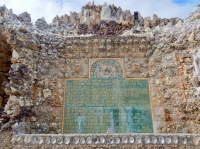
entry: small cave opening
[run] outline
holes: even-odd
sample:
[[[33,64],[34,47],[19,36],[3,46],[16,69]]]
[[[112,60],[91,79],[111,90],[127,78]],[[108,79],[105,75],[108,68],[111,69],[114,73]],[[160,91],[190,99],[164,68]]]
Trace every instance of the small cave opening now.
[[[6,41],[4,38],[3,39],[0,33],[0,116],[2,116],[4,109],[5,106],[8,100],[9,96],[5,93],[4,89],[5,89],[7,83],[9,83],[8,75],[11,65],[11,60],[12,54],[11,47]]]

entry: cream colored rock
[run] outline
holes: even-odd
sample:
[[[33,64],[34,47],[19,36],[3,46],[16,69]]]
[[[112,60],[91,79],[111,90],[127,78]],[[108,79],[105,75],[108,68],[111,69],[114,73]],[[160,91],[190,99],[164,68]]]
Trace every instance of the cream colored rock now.
[[[195,15],[195,19],[200,19],[200,13]]]
[[[154,36],[153,32],[148,32],[148,34],[147,35],[152,38],[153,36],[154,38]]]
[[[195,137],[194,136],[193,141],[195,145],[199,145],[200,143],[199,144],[200,140],[200,137]]]
[[[198,26],[197,24],[197,29],[200,29],[200,23]]]
[[[5,112],[8,114],[6,115],[12,115],[13,113],[13,111],[9,110]]]
[[[155,27],[156,32],[157,31],[160,31],[160,26],[159,25]]]
[[[175,26],[176,27],[181,27],[182,25],[182,21],[180,19]]]
[[[144,29],[147,29],[145,28],[150,27],[150,22],[151,18],[150,17],[146,17],[145,19],[144,17]]]
[[[11,105],[15,106],[13,105],[19,105],[19,101],[20,99],[16,96],[12,96],[14,95],[10,96],[8,104]]]
[[[51,90],[47,88],[48,89],[44,89],[43,91],[43,95],[45,99],[46,98],[52,95],[52,94]]]
[[[16,89],[12,87],[11,86],[11,90],[13,93],[17,92],[17,89]]]
[[[12,117],[15,116],[17,116],[20,112],[20,106],[16,106],[13,111]]]
[[[186,32],[185,28],[181,28],[181,32],[185,34]]]
[[[87,24],[90,29],[92,28],[92,24],[96,23],[96,24],[100,22],[100,13],[97,12],[90,9],[83,9],[81,13],[80,14],[80,24]]]
[[[133,25],[133,23],[129,18],[129,21],[123,19],[123,16],[121,14],[119,22],[120,24],[121,22],[123,26],[128,26]]]
[[[170,27],[166,27],[163,29],[164,32],[168,32],[169,28]]]
[[[195,38],[194,32],[192,32],[189,37],[188,40],[189,41],[194,41],[194,36]]]
[[[125,30],[122,35],[119,36],[126,36],[131,35],[131,31],[129,30]],[[110,49],[111,47],[114,48],[112,46],[108,46],[107,49]]]
[[[12,58],[17,59],[19,58],[19,54],[14,50],[13,49]]]
[[[63,101],[63,97],[59,95],[59,98],[61,102]]]
[[[9,105],[7,103],[4,108],[5,113],[7,111],[9,111]]]
[[[25,106],[31,106],[32,104],[33,103],[29,100],[26,100],[25,102]]]
[[[157,15],[155,14],[154,13],[153,18],[151,22],[152,27],[154,27],[158,25],[159,23],[159,19]]]
[[[171,21],[170,23],[169,21],[166,26],[169,27],[173,26],[172,25]]]
[[[158,80],[157,79],[155,83],[158,85],[160,84],[160,81]]]
[[[58,81],[58,87],[61,88],[62,88],[61,82],[60,84]]]
[[[42,96],[41,90],[40,92],[39,90],[37,96],[40,97]]]
[[[44,84],[46,89],[47,87],[48,89],[49,83],[49,82],[47,78],[46,77]]]
[[[19,102],[20,107],[21,106],[25,106],[25,103],[22,97],[21,96],[18,100]]]
[[[172,55],[169,54],[165,56],[166,61],[167,60],[171,60],[172,59]]]
[[[17,59],[13,58],[11,58],[11,63],[15,64],[16,62],[17,64]]]
[[[151,30],[148,26],[145,30],[145,32],[150,32]]]

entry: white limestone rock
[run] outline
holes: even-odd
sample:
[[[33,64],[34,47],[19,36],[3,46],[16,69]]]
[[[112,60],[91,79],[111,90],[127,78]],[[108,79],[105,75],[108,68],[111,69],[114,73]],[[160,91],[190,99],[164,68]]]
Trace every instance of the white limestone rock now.
[[[17,59],[19,58],[19,54],[14,50],[13,49],[12,58]]]
[[[159,25],[155,27],[155,31],[160,31],[160,26]]]
[[[189,37],[188,40],[189,41],[194,41],[195,36],[194,33],[195,32],[192,32]]]
[[[37,28],[41,30],[46,30],[50,27],[49,26],[46,21],[44,17],[43,17],[39,19],[35,22],[36,29]]]
[[[153,18],[151,22],[152,27],[154,27],[158,25],[159,23],[159,19],[157,15],[155,14],[154,13]]]
[[[13,11],[14,10],[10,9],[8,11],[9,18],[13,19]]]
[[[144,20],[144,29],[147,29],[145,28],[150,27],[151,18],[149,17],[145,17]]]
[[[48,89],[44,89],[43,91],[43,95],[45,99],[46,98],[52,95],[52,94],[51,90],[47,88]]]
[[[172,27],[172,23],[170,22],[168,22],[166,26],[168,27]]]
[[[200,82],[200,50],[199,52],[193,55],[193,57],[194,61],[193,61],[196,74]]]
[[[116,15],[117,19],[119,19],[122,13],[122,11],[121,7],[118,7],[118,9]]]
[[[165,27],[163,30],[164,32],[168,32],[169,31],[169,27]]]
[[[197,26],[197,30],[200,30],[200,24],[198,25]]]
[[[101,20],[107,20],[111,19],[111,10],[107,4],[106,1],[102,7],[101,16]]]
[[[145,30],[145,32],[150,32],[151,30],[148,26]]]
[[[17,89],[13,87],[11,87],[11,91],[14,93],[18,92],[17,91]]]
[[[194,18],[196,19],[200,19],[200,13],[198,14],[196,14]]]
[[[182,21],[180,19],[175,26],[176,27],[182,27]]]

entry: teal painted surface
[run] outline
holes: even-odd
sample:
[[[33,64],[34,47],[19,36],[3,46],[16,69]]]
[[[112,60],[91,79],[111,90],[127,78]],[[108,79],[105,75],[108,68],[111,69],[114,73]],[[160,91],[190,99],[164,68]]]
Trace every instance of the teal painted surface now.
[[[152,133],[152,122],[150,108],[150,103],[148,87],[148,80],[125,80],[122,78],[92,78],[88,80],[66,80],[66,94],[64,114],[64,133],[76,133],[80,134],[95,133],[106,133],[109,127],[113,127],[116,133]]]

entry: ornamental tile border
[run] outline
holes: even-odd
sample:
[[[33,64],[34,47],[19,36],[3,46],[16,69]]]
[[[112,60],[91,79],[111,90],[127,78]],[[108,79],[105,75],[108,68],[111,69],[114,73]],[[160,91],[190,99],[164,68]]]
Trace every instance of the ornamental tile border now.
[[[83,145],[97,145],[95,146],[102,145],[175,145],[196,146],[200,146],[200,134],[94,134],[86,134],[80,135],[72,134],[68,135],[62,134],[17,134],[19,135],[14,135],[12,138],[12,143],[14,144],[39,145],[68,145],[72,146]]]
[[[92,65],[96,62],[100,60],[114,60],[120,64],[122,72],[122,77],[125,77],[125,65],[124,58],[89,58],[89,69],[88,70],[89,78],[91,78],[91,71],[90,73]]]

